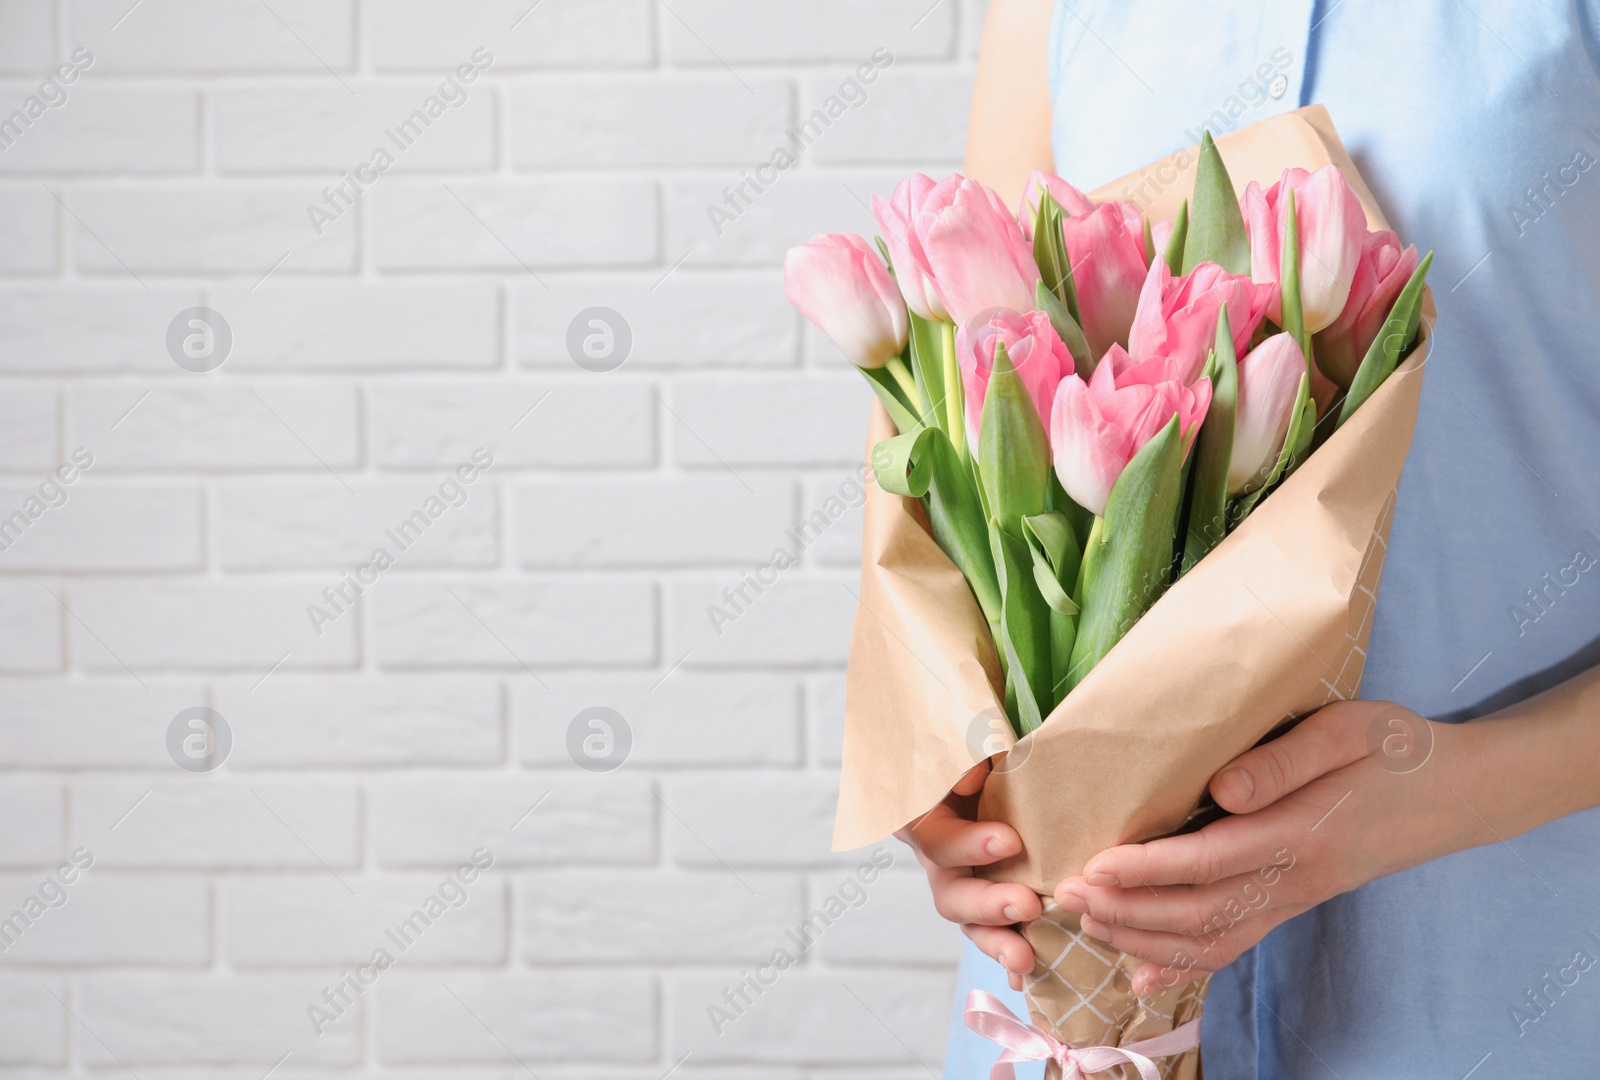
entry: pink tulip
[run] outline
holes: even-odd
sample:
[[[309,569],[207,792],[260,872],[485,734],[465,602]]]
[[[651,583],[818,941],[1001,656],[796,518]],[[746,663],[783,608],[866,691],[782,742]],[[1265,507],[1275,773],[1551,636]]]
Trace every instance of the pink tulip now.
[[[1037,310],[1024,315],[1007,309],[994,309],[958,331],[956,347],[965,395],[969,439],[976,446],[987,388],[992,371],[997,343],[1003,343],[1009,358],[1037,409],[1042,427],[1049,431],[1052,404],[1059,382],[1075,368],[1070,354],[1045,314]]]
[[[883,229],[898,234],[904,250],[899,255],[891,242],[891,258],[901,279],[921,274],[932,280],[918,283],[919,302],[927,302],[929,289],[949,318],[960,327],[989,308],[1004,307],[1021,311],[1033,308],[1039,275],[1030,246],[1017,221],[993,190],[955,174],[916,195],[926,177],[914,177],[899,186],[889,204],[877,199],[874,208]],[[902,200],[901,188],[916,182]]]
[[[1071,265],[1083,328],[1092,356],[1099,358],[1115,343],[1126,347],[1146,275],[1141,217],[1135,211],[1131,223],[1127,211],[1134,209],[1127,204],[1105,203],[1083,215],[1066,219],[1063,223],[1066,252]]]
[[[1395,234],[1389,231],[1375,231],[1367,233],[1345,306],[1339,317],[1317,336],[1313,350],[1318,368],[1343,388],[1349,387],[1361,363],[1403,288],[1418,266],[1418,249],[1413,245],[1402,250]]]
[[[1186,383],[1198,378],[1215,338],[1221,304],[1227,303],[1230,329],[1236,353],[1243,355],[1275,292],[1273,286],[1253,284],[1248,277],[1226,273],[1217,263],[1203,262],[1190,273],[1174,278],[1162,258],[1153,261],[1142,287],[1129,337],[1129,352],[1139,360],[1161,355],[1173,360]]]
[[[1265,340],[1238,362],[1238,390],[1233,447],[1227,480],[1229,495],[1247,494],[1265,483],[1282,448],[1290,425],[1301,379],[1308,371],[1305,358],[1295,338],[1287,333],[1280,333]]]
[[[1112,346],[1087,383],[1074,372],[1060,382],[1053,404],[1050,431],[1056,473],[1064,489],[1078,504],[1102,517],[1113,485],[1136,453],[1177,415],[1186,453],[1211,403],[1211,382],[1205,379],[1188,386],[1176,364],[1163,356],[1134,364],[1120,346]]]
[[[918,172],[896,185],[888,201],[873,193],[873,210],[892,263],[899,286],[910,309],[922,318],[935,321],[949,320],[933,280],[931,266],[923,250],[920,235],[913,225],[937,182]]]
[[[1293,168],[1285,170],[1282,179],[1264,192],[1254,180],[1247,186],[1242,204],[1251,246],[1251,278],[1258,283],[1278,285],[1287,214],[1286,187],[1294,189],[1300,252],[1300,284],[1305,330],[1313,333],[1333,323],[1345,306],[1361,252],[1367,219],[1358,197],[1338,167],[1330,165],[1311,173]],[[1275,290],[1268,316],[1281,325],[1281,293]]]
[[[1094,211],[1095,205],[1083,192],[1059,176],[1042,170],[1035,170],[1030,174],[1018,216],[1024,232],[1031,239],[1032,225],[1037,215],[1040,193],[1047,190],[1068,216],[1086,215]]]
[[[829,234],[813,237],[808,243],[789,249],[784,263],[784,285],[786,298],[831,339],[854,365],[863,368],[879,368],[905,348],[909,332],[909,321],[903,299],[875,249],[859,236],[851,234]]]

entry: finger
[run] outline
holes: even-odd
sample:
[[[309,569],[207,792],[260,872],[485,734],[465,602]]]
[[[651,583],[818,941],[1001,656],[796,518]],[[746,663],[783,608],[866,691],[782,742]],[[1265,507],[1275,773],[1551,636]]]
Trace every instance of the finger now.
[[[990,772],[989,762],[985,760],[967,772],[952,788],[952,794],[965,797],[977,794],[982,788]]]
[[[1222,934],[1202,937],[1152,931],[1129,927],[1113,927],[1084,916],[1081,921],[1083,933],[1120,951],[1158,965],[1171,967],[1181,971],[1196,970],[1202,972],[1215,971],[1229,963],[1261,936],[1245,941],[1248,923],[1243,923]]]
[[[1011,826],[996,822],[972,822],[960,817],[947,807],[929,814],[912,832],[917,846],[925,857],[936,865],[946,867],[966,867],[986,865],[1020,852],[1022,848],[1020,837]]]
[[[1037,919],[1042,912],[1038,896],[1028,886],[1012,883],[996,883],[971,876],[963,870],[934,868],[929,874],[935,909],[946,920],[962,924],[1005,926]]]
[[[998,927],[969,924],[961,927],[962,932],[984,953],[999,963],[1007,972],[1014,989],[1021,989],[1021,978],[1032,970],[1034,963],[1032,950],[1025,938],[1015,930]]]
[[[1102,924],[1189,935],[1213,933],[1273,906],[1276,898],[1258,870],[1210,884],[1169,886],[1157,888],[1094,888],[1079,877],[1065,880],[1056,890],[1056,902],[1066,910],[1086,914]]]
[[[1144,844],[1121,845],[1096,855],[1084,866],[1083,877],[1090,886],[1127,888],[1187,884],[1206,884],[1255,870],[1271,861],[1267,852],[1273,835],[1256,818],[1226,818],[1192,833],[1158,839]]]
[[[1193,962],[1163,963],[1147,962],[1136,971],[1131,981],[1135,994],[1146,996],[1185,985],[1210,973],[1214,968]],[[1226,966],[1256,944],[1273,929],[1304,908],[1293,911],[1276,913],[1253,921],[1239,939],[1235,940],[1229,948],[1211,959],[1223,961],[1219,966]]]
[[[1366,725],[1348,710],[1324,709],[1308,717],[1283,736],[1249,750],[1225,766],[1210,782],[1212,796],[1222,808],[1237,815],[1263,808],[1326,773],[1346,766],[1368,755]]]

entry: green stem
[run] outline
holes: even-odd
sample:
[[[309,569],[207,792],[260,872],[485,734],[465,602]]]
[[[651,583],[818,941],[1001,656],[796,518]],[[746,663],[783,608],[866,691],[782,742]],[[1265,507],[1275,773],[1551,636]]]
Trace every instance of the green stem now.
[[[892,377],[907,396],[907,403],[912,411],[920,414],[925,412],[925,404],[922,400],[922,396],[909,369],[899,356],[889,358],[885,366]]]
[[[1083,551],[1083,555],[1074,589],[1073,600],[1082,609],[1087,592],[1087,586],[1100,549],[1104,520],[1103,516],[1095,516]]]
[[[949,436],[958,456],[965,459],[967,455],[963,414],[963,391],[956,351],[956,326],[950,322],[942,322],[940,326],[943,377],[944,381],[946,418]]]

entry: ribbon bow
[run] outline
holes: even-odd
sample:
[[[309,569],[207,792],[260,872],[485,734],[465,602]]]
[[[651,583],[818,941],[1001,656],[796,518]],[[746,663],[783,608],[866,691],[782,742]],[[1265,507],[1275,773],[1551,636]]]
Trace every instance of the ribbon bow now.
[[[1032,1024],[1024,1023],[997,998],[981,989],[969,992],[964,1011],[964,1023],[977,1034],[1000,1045],[1004,1050],[990,1071],[990,1080],[1014,1080],[1013,1062],[1053,1060],[1062,1068],[1062,1080],[1085,1080],[1085,1074],[1109,1070],[1125,1064],[1134,1065],[1143,1080],[1160,1080],[1160,1071],[1152,1059],[1181,1053],[1200,1045],[1200,1020],[1195,1019],[1161,1036],[1117,1047],[1106,1046],[1072,1047]]]

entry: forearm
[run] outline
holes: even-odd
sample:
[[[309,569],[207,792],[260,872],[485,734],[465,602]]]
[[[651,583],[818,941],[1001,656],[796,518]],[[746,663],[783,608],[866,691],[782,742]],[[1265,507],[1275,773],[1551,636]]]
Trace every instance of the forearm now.
[[[984,35],[973,92],[965,168],[966,175],[995,189],[1010,206],[1018,204],[1030,171],[1053,169],[1050,135],[1051,109],[1048,84],[1048,40],[1053,7],[1052,0],[991,0],[986,17]]]
[[[1594,668],[1545,692],[1465,726],[1468,745],[1460,763],[1460,782],[1454,788],[1501,838],[1517,835],[1563,816],[1600,805],[1600,668]]]

